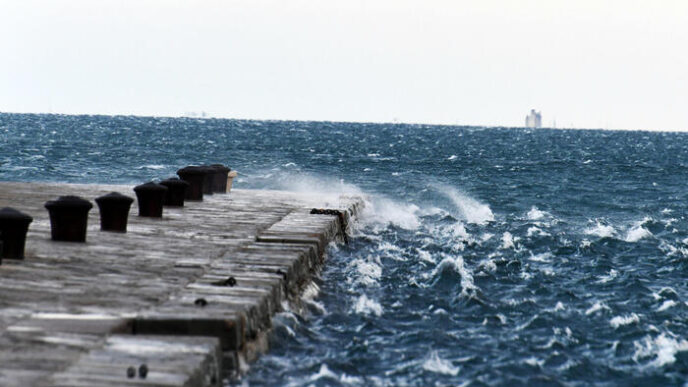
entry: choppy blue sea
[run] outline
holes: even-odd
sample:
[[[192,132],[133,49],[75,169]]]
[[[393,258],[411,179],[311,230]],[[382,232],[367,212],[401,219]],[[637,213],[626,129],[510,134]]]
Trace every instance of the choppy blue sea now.
[[[118,183],[136,183],[171,176],[181,165],[222,162],[241,173],[234,187],[365,194],[368,204],[349,245],[330,249],[328,261],[314,289],[310,289],[303,314],[286,311],[275,318],[270,352],[259,359],[239,384],[304,386],[563,385],[684,385],[688,369],[688,133],[530,129],[319,122],[292,122],[167,118],[0,114],[0,180]]]

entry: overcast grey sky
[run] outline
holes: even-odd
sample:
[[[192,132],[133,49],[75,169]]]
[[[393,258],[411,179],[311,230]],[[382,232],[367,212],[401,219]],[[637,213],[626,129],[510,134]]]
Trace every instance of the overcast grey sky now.
[[[544,124],[571,127],[688,130],[688,0],[580,0],[480,1],[418,0],[187,0],[0,0],[0,111],[156,115],[176,115],[203,110],[214,116],[234,118],[406,122],[520,126],[531,107],[542,111]]]

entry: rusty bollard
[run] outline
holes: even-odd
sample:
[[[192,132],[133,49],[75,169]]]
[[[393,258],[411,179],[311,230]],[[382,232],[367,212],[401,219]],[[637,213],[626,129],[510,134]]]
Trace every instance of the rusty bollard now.
[[[170,178],[160,182],[160,184],[168,188],[164,200],[163,205],[166,206],[183,207],[186,193],[190,185],[188,182],[177,178]]]
[[[88,200],[75,196],[60,196],[57,200],[45,202],[45,208],[49,211],[51,227],[51,236],[52,240],[57,241],[85,242],[86,237],[88,213],[93,206]]]
[[[163,202],[168,188],[162,185],[153,182],[149,182],[135,187],[134,190],[137,196],[139,208],[139,216],[146,217],[155,217],[159,218],[162,217],[163,207]]]
[[[6,207],[0,210],[0,257],[11,259],[23,259],[26,236],[29,225],[33,219],[32,217],[12,208]]]
[[[134,199],[117,192],[112,192],[95,199],[100,212],[101,231],[127,232],[127,228],[128,216],[131,205]]]
[[[217,193],[227,193],[227,180],[228,174],[231,170],[230,168],[225,166],[221,164],[214,164],[209,167],[215,168],[215,172],[213,176],[213,191]]]
[[[189,187],[186,191],[185,200],[203,201],[203,190],[206,173],[201,167],[195,166],[187,166],[177,171],[178,176],[183,180],[189,183]]]

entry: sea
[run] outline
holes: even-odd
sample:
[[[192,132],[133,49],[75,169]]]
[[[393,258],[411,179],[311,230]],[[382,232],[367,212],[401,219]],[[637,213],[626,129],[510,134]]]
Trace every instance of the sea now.
[[[362,195],[366,202],[348,245],[330,245],[325,267],[304,295],[304,309],[286,309],[274,318],[269,352],[252,365],[243,377],[228,384],[246,386],[684,386],[688,374],[688,133],[664,132],[504,128],[394,124],[104,116],[83,116],[0,113],[0,180],[135,184],[172,176],[179,167],[194,164],[224,163],[239,172],[235,188],[292,190],[327,195]]]

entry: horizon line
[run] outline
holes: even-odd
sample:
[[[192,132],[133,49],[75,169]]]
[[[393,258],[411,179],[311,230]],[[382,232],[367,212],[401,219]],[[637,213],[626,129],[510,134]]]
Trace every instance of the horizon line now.
[[[200,120],[209,119],[225,120],[246,121],[281,122],[312,122],[358,124],[386,124],[390,125],[433,126],[464,127],[473,128],[496,129],[500,128],[507,129],[537,129],[564,130],[596,130],[619,131],[671,132],[687,132],[688,130],[672,129],[654,129],[638,128],[634,129],[622,128],[594,128],[572,127],[549,127],[545,126],[534,128],[523,126],[492,125],[474,124],[462,124],[409,122],[395,121],[347,121],[325,120],[291,119],[267,118],[254,118],[226,117],[209,115],[204,117],[189,115],[186,113],[175,116],[171,115],[130,114],[118,113],[114,114],[102,113],[67,113],[45,112],[8,112],[0,111],[0,114],[48,115],[67,116],[90,116],[113,117],[165,118],[177,119],[181,118],[196,119]]]

